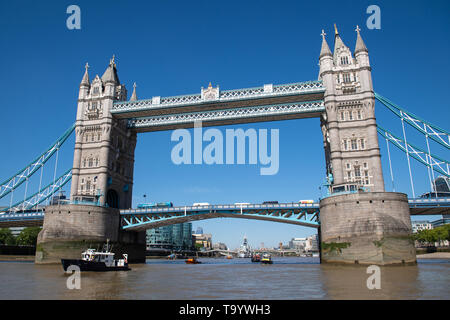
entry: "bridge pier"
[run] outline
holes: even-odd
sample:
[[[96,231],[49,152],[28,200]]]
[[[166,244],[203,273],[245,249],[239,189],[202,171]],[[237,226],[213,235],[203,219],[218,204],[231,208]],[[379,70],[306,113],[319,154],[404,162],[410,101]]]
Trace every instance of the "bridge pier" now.
[[[365,193],[357,193],[336,195],[325,198],[320,201],[320,213],[321,263],[366,264],[386,265],[399,264],[416,264],[416,256],[412,234],[408,200],[406,194],[390,192],[369,192]]]
[[[145,262],[145,232],[132,232],[120,230],[120,213],[119,209],[103,207],[92,205],[79,205],[71,204],[69,205],[55,205],[46,207],[43,228],[38,236],[35,260],[35,264],[45,264],[60,263],[60,258],[77,259],[81,258],[81,254],[85,249],[90,248],[101,249],[108,239],[113,246],[112,251],[116,254],[116,258],[121,257],[123,252],[129,254],[129,262],[134,263],[138,263]]]

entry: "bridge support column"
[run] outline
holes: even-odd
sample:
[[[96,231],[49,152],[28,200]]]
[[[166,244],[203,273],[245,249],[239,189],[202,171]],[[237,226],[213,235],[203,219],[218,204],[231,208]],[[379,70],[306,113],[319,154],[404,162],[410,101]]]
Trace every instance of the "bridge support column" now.
[[[401,193],[385,192],[370,192],[364,193],[342,194],[328,197],[320,201],[321,263],[373,264],[380,265],[403,264],[416,264],[416,257],[414,243],[412,236],[411,223],[407,196]]]
[[[36,264],[45,264],[60,263],[60,258],[77,259],[81,258],[81,254],[85,249],[90,248],[101,249],[108,239],[113,246],[112,250],[116,255],[116,259],[122,256],[123,253],[128,253],[130,263],[138,263],[145,262],[145,232],[127,232],[120,230],[120,214],[119,209],[109,208],[91,205],[72,205],[61,205],[47,206],[45,210],[45,215],[43,228],[38,236],[35,260]]]

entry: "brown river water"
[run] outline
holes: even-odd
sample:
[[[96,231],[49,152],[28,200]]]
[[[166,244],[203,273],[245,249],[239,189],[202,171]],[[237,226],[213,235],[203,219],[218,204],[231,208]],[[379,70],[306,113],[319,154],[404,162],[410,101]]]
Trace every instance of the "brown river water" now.
[[[36,265],[32,262],[0,261],[0,299],[176,299],[251,299],[287,300],[292,299],[450,299],[450,260],[426,259],[418,259],[417,266],[403,266],[381,267],[381,289],[371,289],[367,288],[367,280],[371,275],[364,266],[340,266],[319,264],[318,258],[282,257],[274,257],[273,265],[262,265],[246,259],[200,258],[202,264],[188,265],[182,260],[147,260],[146,264],[131,265],[132,271],[108,272],[81,272],[80,289],[68,289],[66,283],[69,278],[60,265]]]

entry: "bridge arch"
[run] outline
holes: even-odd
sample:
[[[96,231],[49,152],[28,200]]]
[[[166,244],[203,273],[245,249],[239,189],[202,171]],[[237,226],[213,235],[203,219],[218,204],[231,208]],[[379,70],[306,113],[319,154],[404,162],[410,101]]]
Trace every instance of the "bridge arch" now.
[[[106,200],[108,206],[112,208],[119,208],[120,204],[120,198],[117,192],[113,189],[109,189],[107,193]]]
[[[296,203],[290,204],[283,204],[271,206],[249,205],[244,208],[235,205],[223,206],[225,205],[205,206],[200,208],[190,207],[186,207],[162,208],[146,210],[121,210],[121,229],[128,231],[142,231],[148,229],[160,227],[168,225],[217,218],[227,218],[250,219],[284,223],[316,228],[319,228],[319,211],[318,204],[307,207],[300,207],[303,205]]]

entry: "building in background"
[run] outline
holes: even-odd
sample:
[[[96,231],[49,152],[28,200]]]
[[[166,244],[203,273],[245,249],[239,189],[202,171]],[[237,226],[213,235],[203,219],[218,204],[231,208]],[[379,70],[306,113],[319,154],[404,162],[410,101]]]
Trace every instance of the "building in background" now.
[[[195,247],[201,250],[211,250],[212,248],[212,235],[210,234],[192,234],[192,240],[194,244]]]
[[[415,233],[416,233],[423,230],[429,230],[433,229],[433,225],[431,222],[422,220],[420,221],[413,221],[411,222],[412,226],[412,232]]]
[[[226,244],[225,243],[217,242],[219,243],[214,243],[212,247],[213,247],[214,250],[228,250],[228,248]]]
[[[289,243],[289,248],[292,249],[301,251],[305,251],[305,249],[307,238],[292,238],[290,242]]]
[[[319,250],[318,238],[317,234],[316,234],[309,236],[307,239],[307,245],[305,248],[307,252],[318,252]]]
[[[198,234],[203,234],[203,228],[201,227],[197,227],[196,231],[193,233]]]
[[[192,233],[192,223],[188,222],[190,223],[185,223],[166,226],[152,229],[148,229],[146,232],[146,242],[148,251],[160,249],[171,250],[191,250],[193,249],[191,233]]]
[[[436,228],[450,223],[450,215],[443,215],[442,218],[431,222],[432,226],[432,228]]]
[[[289,249],[292,249],[304,252],[317,252],[319,251],[318,238],[317,234],[308,237],[298,238],[292,238],[290,242],[289,243]]]
[[[450,198],[450,178],[443,176],[439,176],[433,181],[433,185],[432,189],[434,189],[430,192],[425,193],[420,196],[422,198]]]

